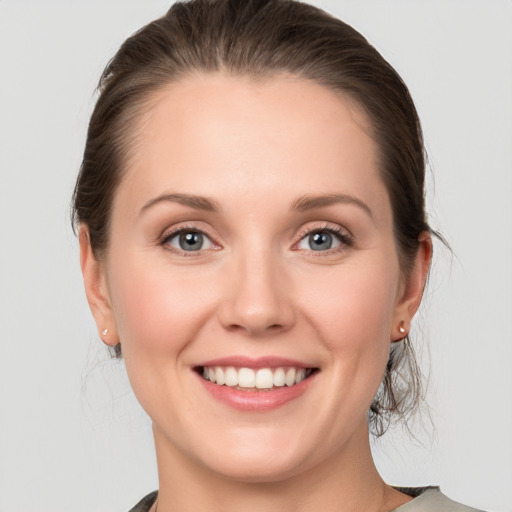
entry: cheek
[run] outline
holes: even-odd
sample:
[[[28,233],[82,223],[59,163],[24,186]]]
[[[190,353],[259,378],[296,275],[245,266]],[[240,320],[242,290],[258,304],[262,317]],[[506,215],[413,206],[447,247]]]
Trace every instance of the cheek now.
[[[199,331],[211,313],[211,306],[214,296],[206,280],[202,279],[200,275],[194,278],[186,269],[172,270],[165,264],[143,262],[142,256],[139,261],[135,258],[131,260],[126,259],[111,273],[110,280],[113,306],[127,374],[134,392],[142,406],[152,418],[157,418],[164,411],[171,415],[176,425],[181,421],[178,412],[183,410],[184,405],[180,399],[180,394],[170,391],[184,388],[183,378],[188,374],[182,355],[197,336]]]
[[[394,268],[383,264],[348,266],[338,269],[329,276],[316,276],[314,290],[309,289],[309,295],[304,288],[302,295],[305,299],[303,303],[303,313],[319,334],[332,359],[332,367],[340,389],[360,390],[353,395],[366,396],[367,402],[371,401],[382,378],[389,353],[391,328],[394,308],[396,302],[397,284],[399,276],[398,265]]]
[[[390,328],[396,300],[398,273],[377,264],[373,267],[362,265],[354,266],[337,269],[332,274],[318,275],[313,281],[314,287],[307,286],[303,288],[301,295],[305,298],[303,310],[305,315],[310,317],[320,330],[329,332],[333,343],[341,348],[348,346],[359,346],[363,343],[375,343],[383,339],[389,342]]]
[[[209,311],[214,296],[208,285],[208,281],[199,275],[191,276],[189,269],[171,269],[164,264],[150,264],[136,259],[132,261],[126,261],[113,272],[110,280],[113,293],[113,304],[119,334],[125,358],[129,358],[131,353],[140,353],[145,352],[147,356],[179,352],[188,341],[193,339],[202,322],[205,312]]]

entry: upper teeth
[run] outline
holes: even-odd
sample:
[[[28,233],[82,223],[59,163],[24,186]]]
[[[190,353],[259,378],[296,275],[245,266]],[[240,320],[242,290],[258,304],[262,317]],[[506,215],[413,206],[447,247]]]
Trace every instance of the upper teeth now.
[[[304,368],[285,367],[273,368],[260,368],[256,370],[249,368],[241,367],[243,368],[213,366],[203,368],[203,378],[219,385],[236,386],[244,388],[248,388],[269,389],[273,387],[291,386],[299,383],[311,374],[312,370]]]

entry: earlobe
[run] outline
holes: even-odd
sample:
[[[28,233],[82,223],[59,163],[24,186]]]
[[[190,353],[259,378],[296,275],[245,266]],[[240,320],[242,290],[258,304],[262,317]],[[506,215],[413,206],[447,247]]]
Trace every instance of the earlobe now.
[[[94,255],[91,247],[88,228],[82,225],[79,230],[80,261],[84,284],[87,299],[98,330],[104,343],[112,346],[117,344],[119,340],[105,274],[104,264],[99,260]]]
[[[406,337],[410,329],[411,322],[419,307],[421,302],[429,271],[432,255],[432,240],[429,232],[422,232],[418,238],[419,244],[413,267],[409,274],[401,296],[395,309],[392,327],[391,328],[391,341],[399,341]]]

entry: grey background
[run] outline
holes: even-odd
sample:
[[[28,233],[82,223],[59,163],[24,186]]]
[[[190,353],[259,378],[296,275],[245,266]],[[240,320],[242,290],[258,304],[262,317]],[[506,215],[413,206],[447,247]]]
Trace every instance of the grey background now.
[[[151,0],[98,2],[2,0],[0,8],[0,512],[78,512],[127,511],[143,494],[157,487],[155,460],[149,422],[131,395],[121,364],[109,361],[91,319],[82,289],[77,244],[69,225],[68,207],[83,148],[87,121],[94,102],[93,91],[101,70],[122,41],[141,25],[164,13],[170,2]],[[403,485],[439,484],[453,498],[493,512],[511,511],[512,465],[512,234],[512,2],[504,0],[375,0],[315,2],[359,29],[399,71],[410,88],[422,118],[433,176],[429,176],[429,200],[432,224],[447,237],[457,257],[437,246],[435,263],[425,305],[414,328],[429,378],[429,396],[435,427],[416,428],[417,441],[408,440],[400,430],[391,433],[374,446],[378,464],[387,482]]]

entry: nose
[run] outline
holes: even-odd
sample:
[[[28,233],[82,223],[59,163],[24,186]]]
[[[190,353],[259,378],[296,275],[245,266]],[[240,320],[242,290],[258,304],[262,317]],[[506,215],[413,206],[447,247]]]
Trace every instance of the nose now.
[[[282,263],[277,262],[268,254],[258,254],[248,257],[241,257],[229,268],[229,277],[218,312],[220,322],[227,330],[240,332],[253,337],[260,337],[285,331],[291,328],[295,321],[292,289],[284,271]]]

